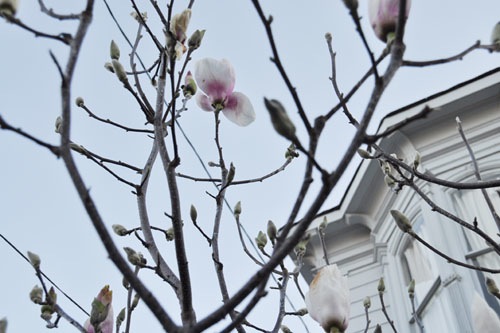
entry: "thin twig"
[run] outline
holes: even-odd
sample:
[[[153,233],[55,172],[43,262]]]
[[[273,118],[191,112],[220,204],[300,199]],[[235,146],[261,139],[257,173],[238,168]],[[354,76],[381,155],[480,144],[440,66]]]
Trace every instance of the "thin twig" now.
[[[39,37],[51,39],[59,41],[67,45],[70,45],[72,41],[72,36],[68,33],[62,33],[57,35],[53,35],[42,32],[35,29],[25,24],[19,19],[13,16],[6,14],[0,14],[0,17],[4,17],[6,20],[8,22],[18,26],[21,28],[34,34],[35,37]]]
[[[85,104],[82,104],[78,106],[87,112],[88,116],[104,123],[109,124],[124,130],[127,132],[133,132],[144,133],[153,134],[154,132],[153,130],[141,129],[132,128],[122,125],[110,120],[111,119],[105,119],[98,116],[93,113]]]

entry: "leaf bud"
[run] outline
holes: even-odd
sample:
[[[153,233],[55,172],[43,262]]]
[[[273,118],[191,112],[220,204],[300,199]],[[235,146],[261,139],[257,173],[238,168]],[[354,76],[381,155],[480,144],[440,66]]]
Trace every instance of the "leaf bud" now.
[[[272,124],[277,133],[291,141],[297,140],[295,135],[296,129],[294,125],[290,119],[283,105],[279,101],[274,99],[270,100],[264,97],[264,102],[270,116]]]
[[[37,270],[39,270],[41,262],[41,261],[40,257],[36,254],[29,251],[28,250],[27,255],[32,266]]]
[[[196,30],[191,36],[188,41],[188,46],[190,50],[194,50],[200,47],[201,43],[205,33],[205,30]]]
[[[118,46],[113,39],[110,44],[110,55],[111,59],[118,60],[119,60],[120,56],[120,50]]]
[[[385,279],[381,278],[379,280],[378,286],[377,288],[379,293],[383,293],[385,290],[385,285],[384,280]]]
[[[9,16],[15,16],[16,13],[18,8],[18,0],[0,0],[0,14],[6,15]]]
[[[43,300],[43,289],[37,285],[35,285],[30,292],[29,296],[31,301],[36,304],[40,304]]]
[[[401,230],[402,231],[406,233],[412,230],[412,226],[410,221],[404,214],[397,210],[391,210],[390,212],[394,219],[397,225]]]
[[[371,301],[370,296],[369,298],[368,296],[364,298],[363,302],[363,306],[367,309],[371,307]]]
[[[267,244],[267,238],[266,234],[261,231],[260,230],[256,238],[255,239],[257,247],[261,250],[263,250]]]
[[[119,224],[115,224],[111,226],[115,234],[117,234],[119,236],[125,236],[129,234],[128,230],[123,226]]]
[[[197,221],[197,211],[194,205],[191,205],[190,210],[190,216],[192,221],[195,222]]]
[[[277,230],[276,225],[272,222],[274,221],[269,220],[267,224],[267,235],[269,238],[272,244],[274,245],[276,240],[278,231]]]
[[[56,118],[55,125],[55,133],[61,134],[62,130],[62,118],[63,117],[59,116]]]
[[[118,60],[114,59],[112,61],[113,68],[115,73],[120,81],[125,84],[129,82],[128,81],[127,75],[123,66]]]

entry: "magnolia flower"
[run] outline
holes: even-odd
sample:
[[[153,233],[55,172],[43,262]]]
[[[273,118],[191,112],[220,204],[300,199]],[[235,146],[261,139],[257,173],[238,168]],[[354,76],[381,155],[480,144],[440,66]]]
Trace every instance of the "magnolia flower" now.
[[[475,292],[471,306],[472,321],[474,332],[479,333],[496,333],[500,332],[500,320],[495,312],[477,292]]]
[[[389,36],[395,33],[398,19],[400,0],[370,0],[369,5],[369,19],[376,35],[381,41],[387,42]],[[408,16],[411,5],[411,0],[407,0],[406,3],[405,18],[409,17]]]
[[[226,59],[218,60],[210,58],[204,58],[197,62],[195,66],[194,75],[199,88],[203,93],[197,95],[197,103],[204,111],[221,111],[231,121],[240,126],[247,126],[255,120],[255,113],[252,105],[247,96],[242,93],[233,91],[235,83],[235,75],[233,67]]]
[[[305,298],[307,308],[311,317],[321,325],[326,332],[331,332],[334,328],[341,332],[345,331],[348,325],[350,309],[350,293],[347,280],[342,274],[336,264],[332,264],[322,268],[317,274],[311,283],[310,288]]]
[[[113,333],[114,326],[113,323],[113,309],[111,304],[112,300],[112,291],[110,290],[108,285],[105,285],[101,290],[97,296],[92,303],[92,307],[91,314],[90,318],[85,322],[84,326],[85,330],[89,333]],[[99,330],[94,329],[97,325],[101,329]]]

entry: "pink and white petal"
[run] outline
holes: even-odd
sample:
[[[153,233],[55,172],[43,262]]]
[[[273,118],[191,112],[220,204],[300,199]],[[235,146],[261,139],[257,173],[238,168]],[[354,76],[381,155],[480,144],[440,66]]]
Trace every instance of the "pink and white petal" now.
[[[227,59],[218,60],[211,58],[205,58],[198,61],[195,66],[194,75],[200,89],[212,98],[212,100],[223,100],[232,93],[235,83],[235,76],[234,69]]]
[[[228,96],[225,107],[222,111],[225,116],[231,121],[240,126],[247,126],[255,120],[256,116],[254,109],[248,97],[242,93],[238,92],[234,92],[232,95]]]
[[[202,110],[210,112],[210,111],[214,111],[214,109],[211,104],[212,104],[211,101],[206,95],[198,93],[196,96],[196,101],[198,105]]]

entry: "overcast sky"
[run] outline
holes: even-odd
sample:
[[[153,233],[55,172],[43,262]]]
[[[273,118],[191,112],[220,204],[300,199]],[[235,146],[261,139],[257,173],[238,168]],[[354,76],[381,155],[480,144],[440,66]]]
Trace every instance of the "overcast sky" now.
[[[0,203],[0,232],[25,253],[28,249],[41,255],[43,270],[79,303],[89,309],[91,301],[103,285],[110,284],[114,292],[116,313],[124,305],[126,296],[119,273],[111,264],[72,186],[61,161],[42,148],[10,132],[0,131],[1,180]],[[236,166],[236,179],[255,178],[272,171],[283,163],[287,142],[275,133],[263,105],[263,97],[279,99],[288,110],[295,123],[300,124],[291,98],[269,58],[271,54],[264,30],[250,1],[219,0],[195,2],[189,31],[207,29],[202,46],[193,56],[193,62],[204,57],[227,58],[236,70],[236,90],[248,95],[257,113],[256,122],[243,129],[222,118],[221,131],[225,157]],[[273,27],[282,61],[311,119],[327,111],[337,103],[329,78],[331,70],[324,34],[331,31],[337,56],[338,80],[341,89],[346,93],[369,67],[369,60],[342,1],[303,1],[276,0],[262,1],[265,12],[274,16]],[[56,42],[40,38],[2,21],[0,25],[1,54],[0,59],[0,115],[12,124],[46,141],[57,144],[60,137],[54,132],[54,121],[60,113],[59,76],[48,54],[51,49],[63,64],[68,49]],[[405,36],[407,60],[429,60],[453,55],[469,47],[477,40],[489,43],[492,28],[499,21],[500,5],[499,0],[454,1],[421,0],[413,2]],[[96,0],[94,21],[87,36],[75,76],[72,95],[84,97],[87,106],[99,115],[133,127],[141,127],[144,120],[134,101],[112,74],[102,67],[109,58],[109,42],[115,39],[125,58],[130,50],[101,0]],[[389,112],[500,66],[499,55],[480,50],[456,63],[427,68],[402,68],[382,99],[371,129],[375,129],[379,119]],[[227,197],[232,206],[241,199],[243,207],[242,222],[252,237],[265,228],[269,219],[280,225],[286,220],[297,193],[304,166],[303,156],[281,174],[268,181],[230,190]],[[0,239],[2,294],[0,316],[9,319],[9,332],[39,332],[44,330],[38,307],[29,301],[28,292],[38,282],[31,267]],[[72,140],[101,155],[142,167],[149,153],[151,140],[143,135],[127,133],[92,120],[81,109],[73,108]],[[77,157],[78,165],[107,225],[118,223],[130,228],[138,225],[136,200],[129,187],[114,180],[103,170],[84,158]],[[194,283],[195,303],[199,319],[220,304],[210,251],[204,240],[191,224],[186,223],[186,239]],[[221,251],[232,292],[242,285],[256,268],[239,247],[233,219],[226,213],[223,222]],[[213,116],[191,103],[181,119],[181,124],[205,163],[217,160],[213,137]],[[213,186],[180,180],[185,222],[192,203],[198,208],[200,224],[209,232],[212,227],[214,204],[206,192],[214,193]],[[333,170],[353,131],[340,114],[328,126],[321,142],[319,161]],[[36,1],[20,0],[18,18],[35,28],[52,33],[74,32],[72,22],[53,21],[39,13]],[[158,168],[153,173],[148,201],[153,225],[169,226],[163,212],[168,211],[168,199],[164,179]],[[132,10],[130,2],[109,0],[109,4],[129,38],[135,37],[137,24],[129,15]],[[251,321],[269,328],[278,305],[273,291],[250,317]],[[182,159],[179,172],[205,178],[204,170],[185,141],[181,140]],[[178,321],[177,302],[168,287],[152,278],[151,288]],[[137,311],[132,331],[159,331],[159,326],[142,305]],[[357,117],[364,111],[372,84],[370,80],[348,106]],[[145,35],[139,51],[146,64],[151,64],[158,55]],[[378,55],[385,46],[372,34],[367,18],[362,23],[370,45]],[[322,209],[328,209],[337,203],[350,179],[346,176]],[[59,302],[82,323],[86,316],[61,297]],[[117,245],[140,249],[134,238],[116,238]],[[163,34],[151,9],[145,7],[158,36]],[[138,183],[138,174],[117,169],[123,177]],[[173,244],[161,243],[168,259],[173,261]],[[285,320],[296,333],[304,331],[298,322]],[[360,14],[366,17],[366,1],[360,1]],[[300,298],[292,294],[296,308],[304,307]],[[60,1],[47,1],[57,12]],[[178,1],[175,12],[181,12],[183,2]],[[321,330],[308,320],[312,332]],[[298,127],[300,137],[305,138],[303,128]],[[71,331],[67,324],[62,323],[63,331]],[[70,10],[65,2],[63,12]]]

